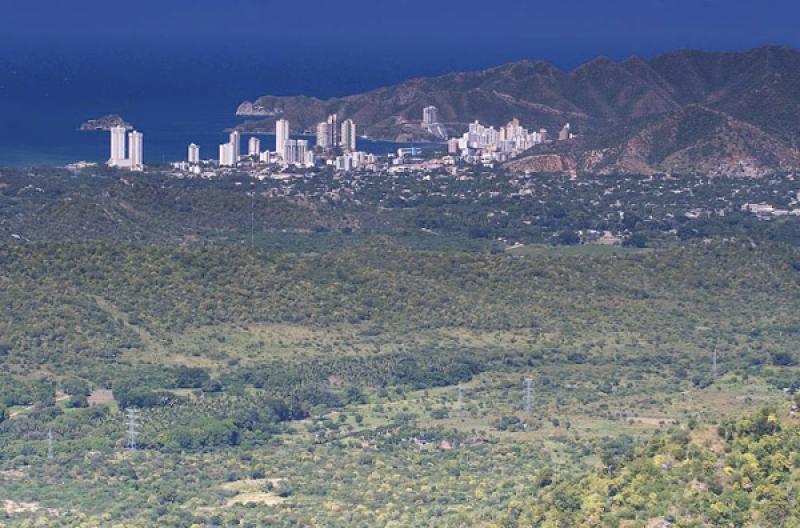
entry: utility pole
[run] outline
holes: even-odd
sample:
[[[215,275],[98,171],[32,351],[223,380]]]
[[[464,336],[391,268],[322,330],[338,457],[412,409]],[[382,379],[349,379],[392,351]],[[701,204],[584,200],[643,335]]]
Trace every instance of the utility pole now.
[[[525,410],[526,414],[530,415],[532,411],[532,378],[525,378]]]
[[[138,411],[134,408],[131,407],[126,409],[128,424],[128,439],[126,445],[129,451],[135,451],[137,448],[137,444],[136,440],[139,434]]]
[[[47,436],[48,444],[48,459],[52,460],[53,456],[53,436],[51,427],[48,431],[48,438]]]

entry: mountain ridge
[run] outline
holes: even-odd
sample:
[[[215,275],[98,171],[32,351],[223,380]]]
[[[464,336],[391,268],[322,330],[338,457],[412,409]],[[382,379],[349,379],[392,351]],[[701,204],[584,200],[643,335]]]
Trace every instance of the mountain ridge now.
[[[745,149],[725,149],[724,157],[702,155],[714,145],[722,145],[733,129],[728,127],[700,131],[692,141],[696,148],[671,151],[681,162],[664,163],[664,159],[637,165],[644,174],[673,171],[706,172],[714,159],[722,166],[712,174],[754,176],[799,167],[797,147],[800,132],[800,51],[782,46],[766,46],[745,51],[723,52],[681,49],[644,59],[635,55],[619,61],[600,56],[567,72],[541,60],[517,61],[474,72],[455,72],[435,77],[421,77],[362,93],[325,100],[306,96],[264,96],[252,102],[243,102],[236,114],[261,118],[241,124],[242,131],[271,131],[277,117],[287,118],[295,131],[310,131],[330,113],[338,113],[341,118],[352,118],[368,138],[398,141],[435,141],[421,125],[422,107],[436,105],[442,122],[450,135],[462,134],[468,123],[477,120],[498,127],[516,116],[529,129],[547,128],[552,133],[569,121],[576,132],[605,148],[630,149],[634,143],[648,143],[642,138],[627,137],[626,144],[612,144],[622,130],[641,128],[640,123],[649,119],[662,120],[661,127],[686,127],[684,120],[697,116],[697,106],[731,117],[739,134],[751,134],[757,143]],[[604,165],[604,172],[629,172],[630,166],[619,163]],[[567,163],[580,168],[589,151],[575,153]],[[551,152],[552,145],[536,147],[526,158]],[[647,149],[631,153],[642,161],[654,156]],[[520,168],[519,159],[508,165]]]

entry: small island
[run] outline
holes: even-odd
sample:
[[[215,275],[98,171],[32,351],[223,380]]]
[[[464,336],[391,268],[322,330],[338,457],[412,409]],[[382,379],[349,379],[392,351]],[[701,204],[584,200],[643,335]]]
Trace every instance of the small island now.
[[[95,119],[91,119],[81,124],[80,129],[82,131],[88,131],[103,130],[107,131],[114,127],[120,126],[129,129],[133,129],[132,125],[126,122],[121,116],[114,114],[110,114]]]

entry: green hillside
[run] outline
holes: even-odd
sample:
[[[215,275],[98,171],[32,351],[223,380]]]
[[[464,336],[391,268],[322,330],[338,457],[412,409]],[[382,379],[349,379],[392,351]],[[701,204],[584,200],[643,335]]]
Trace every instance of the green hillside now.
[[[571,510],[561,510],[554,490],[580,490],[605,453],[621,444],[626,457],[655,433],[684,434],[786,401],[782,388],[796,386],[800,253],[788,245],[731,239],[645,252],[537,251],[518,256],[413,249],[390,238],[378,237],[318,253],[295,253],[226,245],[187,247],[99,242],[10,243],[0,247],[0,300],[5,316],[0,322],[0,488],[8,501],[2,522],[10,525],[231,526],[475,526],[536,525],[532,519],[561,519],[564,526],[595,514],[593,494]],[[612,509],[601,519],[635,520],[680,513],[708,519],[707,503],[685,502],[679,511]],[[124,407],[138,407],[138,451],[127,453]],[[766,510],[750,503],[737,506],[740,518]],[[658,482],[661,495],[675,492],[681,481]],[[522,380],[532,379],[531,410],[527,410]],[[53,432],[52,459],[48,453],[48,432]],[[716,373],[711,369],[714,349],[719,359]]]

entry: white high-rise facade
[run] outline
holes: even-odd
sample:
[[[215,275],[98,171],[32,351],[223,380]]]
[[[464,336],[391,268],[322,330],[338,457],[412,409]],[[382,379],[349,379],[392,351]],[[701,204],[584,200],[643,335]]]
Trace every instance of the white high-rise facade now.
[[[143,163],[143,134],[140,132],[134,130],[128,134],[130,161],[130,166],[131,170],[141,171],[144,168]]]
[[[288,162],[286,159],[285,150],[286,144],[289,140],[289,122],[284,119],[280,119],[276,121],[276,152],[283,157]]]
[[[248,144],[248,156],[253,157],[258,157],[260,153],[260,140],[256,137],[250,137]]]
[[[199,164],[200,160],[200,152],[198,144],[191,143],[188,147],[188,162],[192,164]]]
[[[306,164],[306,153],[308,149],[308,140],[287,140],[284,146],[284,161],[289,164],[302,165]]]
[[[110,157],[108,161],[108,166],[119,166],[126,158],[126,131],[125,127],[119,126],[110,128]]]
[[[341,147],[346,150],[351,151],[356,151],[356,124],[350,119],[343,121],[341,127]]]
[[[238,163],[239,157],[241,154],[241,138],[240,134],[236,129],[230,133],[229,139],[232,146],[234,158],[234,164]]]
[[[126,135],[126,127],[116,126],[109,129],[110,133],[110,157],[107,163],[108,166],[140,171],[144,170],[143,159],[143,133],[134,130]]]
[[[316,145],[324,150],[332,147],[332,128],[329,122],[322,122],[318,124],[316,132]]]
[[[335,166],[336,170],[343,171],[349,171],[353,169],[353,157],[350,153],[346,153],[341,156],[338,156],[335,161]]]
[[[339,143],[337,136],[338,132],[337,122],[338,122],[338,114],[332,114],[328,116],[327,122],[330,127],[330,135],[329,139],[331,147],[337,146]]]
[[[429,125],[438,123],[438,111],[437,107],[433,106],[428,106],[423,109],[423,124]]]
[[[230,143],[221,144],[219,147],[219,165],[225,167],[231,167],[235,165],[234,156],[234,148],[233,144],[229,142]]]

